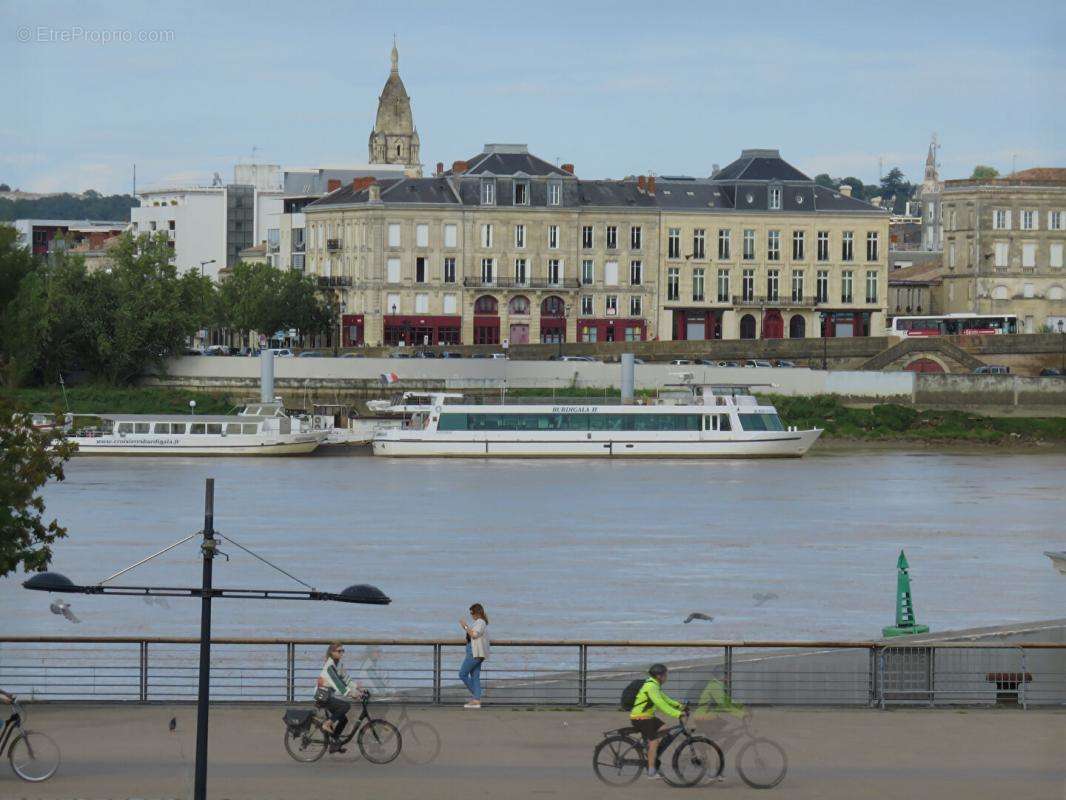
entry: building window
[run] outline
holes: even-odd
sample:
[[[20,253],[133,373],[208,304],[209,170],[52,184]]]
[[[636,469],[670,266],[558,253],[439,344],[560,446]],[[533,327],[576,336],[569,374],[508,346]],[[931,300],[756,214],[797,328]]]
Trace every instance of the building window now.
[[[1027,209],[1021,211],[1021,229],[1026,230],[1035,230],[1037,226],[1036,222],[1037,218],[1037,212],[1034,210]]]
[[[1009,242],[996,242],[994,245],[994,264],[996,268],[1007,268],[1009,265]]]
[[[549,181],[548,186],[548,206],[557,206],[561,205],[561,194],[562,186],[559,181]]]
[[[617,249],[617,226],[608,225],[605,230],[606,236],[606,248],[609,250],[613,250]]]
[[[416,246],[419,247],[424,248],[429,246],[429,228],[428,224],[416,224]]]
[[[948,249],[948,263],[949,269],[955,269],[956,265],[956,247],[954,242],[950,242]]]
[[[742,275],[742,300],[746,302],[752,302],[754,299],[754,270],[750,269],[745,269]]]
[[[844,270],[841,274],[841,302],[845,304],[853,303],[853,272],[850,270]]]
[[[598,339],[598,327],[592,325],[582,327],[580,340],[587,343],[595,343]]]
[[[387,308],[391,314],[395,315],[401,311],[401,296],[398,294],[389,294],[387,297]]]
[[[416,257],[415,282],[418,283],[425,283],[427,280],[426,258],[422,257]]]
[[[1050,267],[1059,269],[1063,267],[1063,243],[1052,243],[1049,247],[1049,261]]]
[[[417,293],[415,297],[415,314],[428,314],[428,293]]]
[[[529,186],[528,181],[520,180],[516,180],[513,185],[513,202],[516,206],[529,204]]]
[[[775,269],[770,269],[767,273],[767,300],[770,302],[777,302],[779,299],[779,270]]]
[[[399,223],[388,223],[388,245],[390,248],[401,247],[401,227]]]
[[[743,234],[743,260],[753,260],[755,257],[755,229],[744,229]]]
[[[450,293],[443,296],[443,313],[447,315],[454,315],[457,310],[457,295]]]
[[[679,276],[680,272],[678,268],[669,268],[667,271],[667,298],[670,302],[679,300]]]
[[[604,284],[610,286],[617,286],[619,281],[618,276],[618,261],[608,261],[605,263],[604,278]]]
[[[481,261],[481,281],[483,284],[490,285],[494,283],[494,258],[483,258]]]
[[[793,270],[791,281],[791,298],[793,302],[799,303],[803,302],[804,296],[804,272],[801,270]]]
[[[631,262],[630,285],[638,286],[642,284],[642,262],[639,260],[633,260]]]
[[[642,230],[641,226],[631,226],[630,230],[631,234],[630,249],[635,250],[641,250],[642,234]]]
[[[1036,243],[1023,243],[1022,248],[1022,265],[1023,269],[1031,269],[1036,267]]]
[[[853,232],[849,231],[844,231],[842,235],[842,240],[841,261],[852,261],[854,256],[853,247]]]
[[[591,258],[582,260],[581,273],[581,281],[583,285],[591,285],[594,281],[594,262]]]
[[[1000,230],[1009,230],[1011,226],[1011,217],[1009,209],[993,209],[993,228]]]
[[[452,284],[456,282],[456,259],[453,257],[445,257],[443,261],[443,282],[446,283]]]
[[[525,225],[519,224],[514,227],[514,235],[515,247],[522,250],[525,246]]]
[[[769,230],[767,237],[767,260],[772,261],[776,261],[780,260],[780,231],[776,230]]]
[[[594,246],[594,227],[590,225],[582,226],[582,249],[592,249]]]
[[[493,228],[492,224],[481,224],[481,246],[484,248],[491,248],[493,241]]]
[[[668,258],[673,259],[680,258],[680,228],[668,228]]]
[[[718,229],[718,260],[729,260],[731,257],[731,231],[728,229]]]
[[[1048,211],[1048,224],[1047,226],[1049,230],[1063,230],[1063,213],[1060,211]]]
[[[817,260],[823,262],[829,260],[829,252],[830,248],[829,241],[829,231],[817,231]]]
[[[606,315],[611,316],[617,315],[617,295],[607,295],[605,298],[605,311]]]
[[[556,225],[548,225],[548,249],[558,249],[559,245],[559,227]]]
[[[629,312],[631,317],[639,317],[642,313],[642,298],[638,295],[630,296],[630,307]]]
[[[693,270],[692,283],[692,302],[703,302],[705,299],[704,272],[704,268],[696,268]]]
[[[514,264],[514,278],[517,285],[525,285],[528,279],[527,270],[527,259],[523,258],[516,258]]]
[[[780,210],[782,206],[782,188],[779,186],[773,186],[769,188],[768,203],[768,208],[771,210]]]
[[[401,269],[401,262],[399,258],[389,258],[387,261],[387,283],[399,283],[401,279],[400,275]]]
[[[495,205],[496,201],[496,184],[495,179],[482,179],[480,186],[480,201],[481,205]]]
[[[827,303],[829,294],[829,274],[827,270],[818,270],[816,278],[816,302],[820,304]]]
[[[548,259],[548,282],[552,285],[559,285],[562,279],[562,263],[560,259]]]
[[[879,232],[871,231],[867,233],[866,250],[866,261],[877,261],[879,257]]]
[[[705,240],[705,229],[694,229],[693,234],[693,258],[701,260],[706,259]]]
[[[797,261],[801,261],[805,259],[805,232],[801,230],[794,230],[792,240],[792,260]]]
[[[729,278],[729,269],[719,269],[717,273],[717,302],[722,303],[729,302],[730,283]]]
[[[878,299],[878,273],[874,270],[869,270],[866,274],[866,303],[871,304],[877,303]]]
[[[457,226],[454,224],[444,224],[444,246],[447,248],[455,248],[457,245]]]
[[[581,314],[587,316],[594,314],[593,296],[589,295],[582,295],[581,300]]]

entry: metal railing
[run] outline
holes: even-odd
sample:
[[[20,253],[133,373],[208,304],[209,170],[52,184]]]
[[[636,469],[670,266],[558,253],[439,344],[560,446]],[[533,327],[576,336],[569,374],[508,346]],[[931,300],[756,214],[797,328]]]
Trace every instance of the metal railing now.
[[[577,289],[582,284],[576,279],[560,279],[556,281],[552,281],[545,279],[530,279],[523,281],[519,281],[509,278],[503,278],[487,279],[483,277],[464,277],[463,286],[470,288],[524,289]]]
[[[716,685],[744,705],[806,705],[886,708],[895,705],[941,706],[954,705],[1066,706],[1066,643],[930,643],[899,645],[874,642],[614,641],[501,641],[494,642],[482,672],[487,702],[530,705],[616,706],[623,688],[655,661],[671,664],[671,694],[697,704]],[[194,638],[84,637],[1,637],[0,642],[0,686],[25,698],[42,701],[192,702],[197,692],[198,640]],[[310,699],[328,639],[218,638],[212,641],[212,699],[216,701],[291,702]],[[427,639],[347,639],[346,668],[381,700],[439,704],[460,703],[467,698],[457,674],[465,653],[462,641]]]
[[[815,296],[809,296],[794,298],[788,294],[781,294],[775,297],[765,296],[733,296],[733,305],[743,307],[813,307],[819,303]]]

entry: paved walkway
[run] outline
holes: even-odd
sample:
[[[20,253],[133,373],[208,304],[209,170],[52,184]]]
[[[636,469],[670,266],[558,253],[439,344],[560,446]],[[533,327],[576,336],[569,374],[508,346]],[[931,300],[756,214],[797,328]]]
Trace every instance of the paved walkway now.
[[[431,708],[411,709],[410,716],[431,723],[443,738],[440,756],[430,765],[412,765],[400,759],[385,767],[331,755],[310,766],[291,761],[283,747],[282,706],[224,706],[213,708],[210,747],[209,797],[214,798],[273,800],[380,798],[619,798],[714,794],[720,798],[758,797],[817,798],[943,798],[1033,800],[1066,797],[1066,711],[970,710],[822,710],[756,709],[754,730],[779,741],[789,754],[789,773],[782,785],[771,792],[751,791],[739,780],[733,762],[736,748],[726,754],[725,781],[708,789],[680,790],[642,779],[633,789],[611,789],[600,784],[591,771],[591,753],[602,732],[625,722],[622,713],[609,711]],[[63,765],[55,778],[40,787],[23,783],[0,763],[0,798],[177,798],[191,795],[196,710],[190,706],[40,706],[29,708],[29,726],[52,734],[63,751]],[[172,716],[178,721],[175,733],[168,731]]]

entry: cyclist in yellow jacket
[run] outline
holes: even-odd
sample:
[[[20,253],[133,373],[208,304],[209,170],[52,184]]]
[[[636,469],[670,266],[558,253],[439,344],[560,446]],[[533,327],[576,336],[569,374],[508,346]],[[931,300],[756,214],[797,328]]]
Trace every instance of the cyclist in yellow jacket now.
[[[654,715],[655,708],[667,715],[677,718],[687,713],[686,707],[681,703],[671,698],[663,692],[661,686],[667,680],[668,672],[666,665],[657,663],[650,667],[648,678],[638,692],[630,714],[631,723],[644,737],[648,743],[648,766],[647,777],[653,779],[658,778],[655,766],[659,740],[664,732],[659,730],[665,723]]]

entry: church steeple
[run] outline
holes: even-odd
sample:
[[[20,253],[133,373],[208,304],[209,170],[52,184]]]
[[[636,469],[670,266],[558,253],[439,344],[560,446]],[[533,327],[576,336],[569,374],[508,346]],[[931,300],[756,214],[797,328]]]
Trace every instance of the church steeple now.
[[[395,40],[391,52],[391,69],[380,96],[375,125],[369,139],[370,164],[403,164],[412,168],[420,168],[420,140],[413,122],[410,100],[398,70],[398,50]]]

